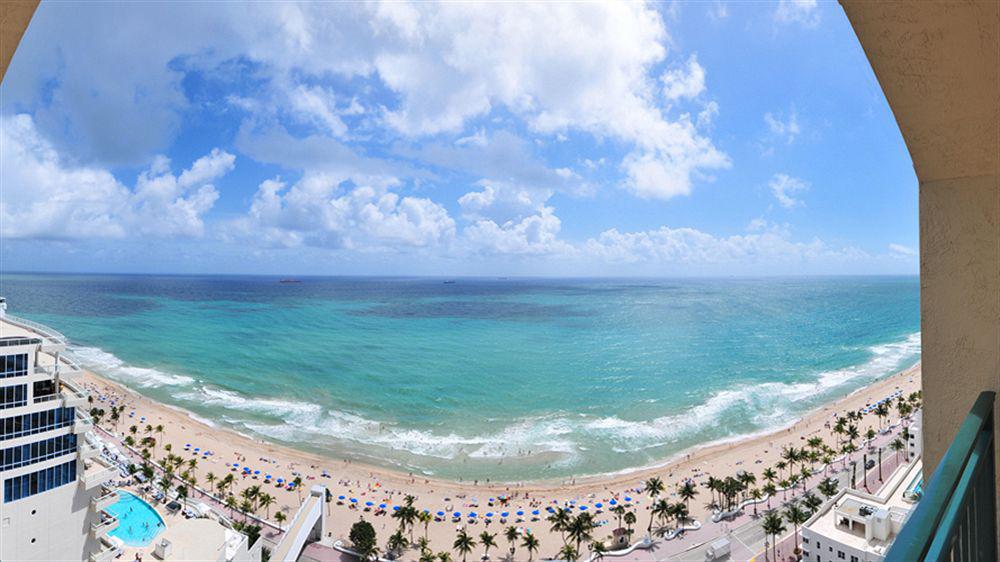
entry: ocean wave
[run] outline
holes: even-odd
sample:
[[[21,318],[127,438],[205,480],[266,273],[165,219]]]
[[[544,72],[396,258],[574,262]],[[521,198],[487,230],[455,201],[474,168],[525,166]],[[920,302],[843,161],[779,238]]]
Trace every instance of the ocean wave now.
[[[152,388],[166,386],[185,386],[193,384],[196,380],[187,376],[165,372],[154,368],[132,367],[116,356],[99,348],[93,347],[74,346],[69,350],[82,366],[119,381],[147,388]]]
[[[772,428],[791,421],[803,413],[804,408],[795,408],[795,403],[818,398],[853,381],[862,380],[873,380],[895,372],[921,350],[920,333],[914,333],[902,341],[878,345],[868,349],[873,356],[864,363],[847,368],[819,373],[813,381],[792,383],[775,382],[752,385],[741,385],[735,388],[714,393],[702,404],[689,408],[685,413],[660,417],[650,420],[630,421],[614,416],[593,420],[586,425],[587,431],[621,443],[613,448],[616,452],[627,452],[639,448],[651,448],[666,445],[680,437],[705,429],[719,423],[725,414],[736,414],[751,425],[760,428]]]
[[[291,443],[333,443],[353,442],[367,447],[366,454],[380,455],[369,447],[381,448],[386,461],[399,462],[399,451],[419,457],[447,460],[466,459],[493,461],[500,459],[528,459],[546,455],[546,462],[572,463],[586,456],[588,450],[603,448],[623,454],[668,446],[695,437],[731,437],[712,430],[716,427],[740,427],[738,434],[773,428],[794,420],[819,399],[848,384],[876,379],[898,370],[909,359],[920,352],[920,333],[913,334],[901,341],[870,347],[870,359],[856,366],[819,373],[805,381],[745,384],[712,393],[701,403],[678,413],[647,420],[629,420],[616,415],[601,417],[555,413],[502,422],[491,422],[488,430],[473,430],[464,435],[455,430],[438,431],[401,426],[393,422],[372,420],[357,413],[332,409],[318,403],[287,397],[256,397],[205,384],[198,384],[190,377],[130,366],[111,354],[97,348],[80,347],[72,349],[83,365],[126,383],[143,387],[180,386],[172,396],[179,402],[213,410],[211,418],[252,434]],[[482,420],[476,420],[476,427],[483,428]]]

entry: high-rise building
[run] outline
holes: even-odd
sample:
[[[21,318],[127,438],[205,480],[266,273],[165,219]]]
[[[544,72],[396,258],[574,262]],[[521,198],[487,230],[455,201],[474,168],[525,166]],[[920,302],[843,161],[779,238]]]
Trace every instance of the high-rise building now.
[[[6,314],[6,303],[0,298],[0,478],[2,485],[0,504],[0,560],[109,560],[115,553],[101,544],[100,539],[118,524],[115,519],[101,510],[117,500],[117,495],[103,485],[118,475],[118,469],[101,458],[99,448],[90,442],[93,427],[88,411],[88,396],[77,383],[81,370],[64,355],[67,340],[56,331]]]

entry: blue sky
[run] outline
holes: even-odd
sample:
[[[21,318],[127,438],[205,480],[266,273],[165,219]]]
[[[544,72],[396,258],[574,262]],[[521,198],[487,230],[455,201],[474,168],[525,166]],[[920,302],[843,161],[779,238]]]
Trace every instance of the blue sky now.
[[[917,272],[917,183],[898,128],[840,6],[806,0],[773,2],[497,4],[424,3],[232,4],[42,4],[25,35],[0,89],[3,270],[199,273],[513,275],[764,275]]]

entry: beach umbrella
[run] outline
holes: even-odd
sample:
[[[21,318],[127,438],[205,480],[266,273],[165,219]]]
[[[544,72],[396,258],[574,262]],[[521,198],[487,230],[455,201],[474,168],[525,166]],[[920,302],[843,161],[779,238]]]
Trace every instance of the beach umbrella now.
[[[580,506],[579,509],[580,511],[584,511],[588,510],[588,506],[587,506],[583,505],[585,506]]]
[[[553,507],[552,506],[548,506],[546,509],[548,512],[553,513],[555,511]]]
[[[618,504],[616,503],[618,503],[616,499],[611,499],[613,500],[610,500],[609,504],[613,506]]]
[[[445,514],[445,512],[441,511],[439,511],[435,514],[439,517],[443,517]]]
[[[358,503],[358,499],[356,498],[350,498],[350,502],[355,504]]]
[[[265,474],[265,479],[269,480],[273,478],[272,477],[270,474]]]
[[[625,496],[624,500],[627,502],[631,502],[632,500],[632,498],[628,496]]]
[[[453,512],[453,517],[456,518],[460,518],[461,516],[461,512],[457,511]]]
[[[256,475],[260,475],[261,473],[261,471],[259,470],[255,470],[252,472]]]
[[[200,450],[200,448],[199,447],[195,447],[194,450],[195,452],[199,452]]]
[[[532,515],[536,515],[535,516],[539,515],[539,509],[538,511],[537,509],[532,511]]]
[[[400,506],[396,505],[398,506],[393,506],[393,511],[399,511],[401,509]]]
[[[345,496],[341,495],[337,497],[339,498],[338,499],[342,501],[346,499]]]
[[[523,511],[519,510],[516,513],[517,517],[518,515],[519,517],[524,515]]]
[[[507,518],[509,514],[509,513],[505,511],[506,512],[502,512],[501,515],[502,518]]]
[[[277,478],[277,480],[276,480],[278,484],[282,484],[284,481],[284,479],[282,478]]]
[[[422,511],[425,513],[430,513],[429,509],[423,509]]]
[[[595,507],[599,509],[603,507],[603,504],[599,502],[595,504]]]
[[[373,502],[369,501],[366,501],[365,504],[366,506],[370,507],[374,505]]]
[[[380,503],[382,504],[379,504],[379,509],[384,509],[388,506],[384,503]]]
[[[492,518],[494,514],[492,513],[494,512],[487,512],[485,516],[487,518]]]

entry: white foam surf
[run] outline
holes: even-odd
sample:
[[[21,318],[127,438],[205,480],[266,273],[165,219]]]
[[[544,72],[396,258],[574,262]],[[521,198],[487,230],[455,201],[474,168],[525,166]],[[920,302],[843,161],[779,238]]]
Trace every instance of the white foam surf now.
[[[113,354],[96,347],[75,346],[70,348],[71,353],[83,367],[122,382],[148,388],[168,386],[185,386],[193,384],[196,380],[187,376],[165,372],[158,369],[131,366]]]

